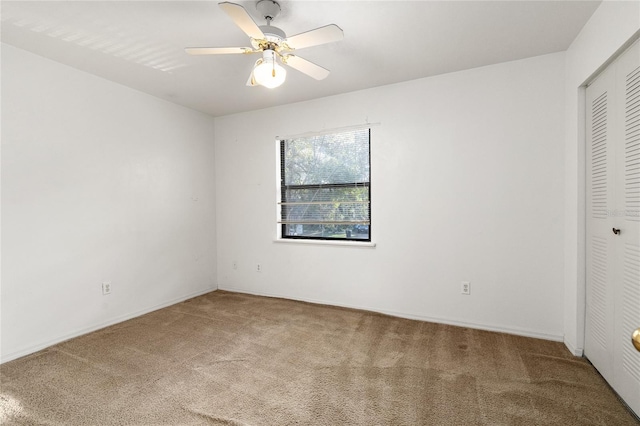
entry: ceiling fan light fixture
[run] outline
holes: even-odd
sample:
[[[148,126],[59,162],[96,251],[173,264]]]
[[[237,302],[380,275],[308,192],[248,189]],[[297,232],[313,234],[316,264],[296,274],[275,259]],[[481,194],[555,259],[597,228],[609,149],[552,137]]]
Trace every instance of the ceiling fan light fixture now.
[[[275,88],[283,84],[286,78],[286,69],[277,62],[276,56],[274,51],[268,49],[263,52],[263,60],[255,66],[253,73],[253,77],[256,83],[268,88]]]
[[[317,80],[323,80],[330,74],[329,70],[291,53],[300,49],[343,40],[344,35],[342,29],[333,23],[288,37],[282,29],[271,25],[274,18],[278,16],[281,10],[280,5],[277,0],[258,0],[256,4],[257,11],[265,18],[266,25],[258,26],[252,17],[243,6],[227,1],[220,2],[219,6],[249,38],[251,47],[193,47],[184,49],[189,55],[247,54],[262,53],[262,57],[255,62],[246,85],[251,87],[259,85],[269,88],[274,88],[283,84],[286,78],[286,70],[283,65],[290,67]]]

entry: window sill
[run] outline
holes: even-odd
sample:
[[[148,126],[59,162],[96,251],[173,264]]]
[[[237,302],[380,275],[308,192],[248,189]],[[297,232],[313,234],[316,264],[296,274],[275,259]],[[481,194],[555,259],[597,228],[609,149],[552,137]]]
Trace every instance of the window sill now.
[[[340,246],[347,247],[370,248],[376,248],[376,242],[368,242],[346,241],[315,240],[289,239],[278,238],[273,241],[276,243],[288,243],[292,244],[313,245],[321,245]]]

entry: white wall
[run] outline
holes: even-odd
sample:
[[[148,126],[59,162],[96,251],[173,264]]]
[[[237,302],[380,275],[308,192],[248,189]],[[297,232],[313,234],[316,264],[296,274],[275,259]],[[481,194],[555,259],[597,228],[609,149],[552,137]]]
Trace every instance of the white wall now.
[[[216,159],[218,288],[364,308],[407,316],[561,340],[563,335],[564,52],[321,99],[313,101],[217,118],[215,128]],[[380,122],[372,131],[372,232],[377,248],[362,248],[275,243],[276,157],[274,137],[366,123]],[[471,296],[460,295],[460,282],[471,280]],[[262,264],[263,272],[255,272],[256,263]],[[238,269],[231,268],[235,259]]]
[[[640,1],[604,1],[596,11],[566,52],[565,135],[565,252],[564,256],[565,266],[564,319],[565,343],[575,355],[581,355],[584,347],[585,283],[585,186],[584,91],[581,87],[604,64],[640,29]]]
[[[64,339],[215,288],[216,263],[215,244],[214,122],[211,118],[6,45],[2,45],[2,333],[2,360],[6,361]],[[103,297],[101,290],[102,281],[112,281],[112,294]]]

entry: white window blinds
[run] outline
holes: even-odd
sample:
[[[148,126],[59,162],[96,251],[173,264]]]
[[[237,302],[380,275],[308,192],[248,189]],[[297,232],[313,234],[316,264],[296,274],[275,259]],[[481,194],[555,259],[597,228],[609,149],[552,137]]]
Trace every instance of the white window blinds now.
[[[281,182],[280,223],[283,238],[334,239],[370,240],[370,128],[321,135],[280,140],[280,169]]]

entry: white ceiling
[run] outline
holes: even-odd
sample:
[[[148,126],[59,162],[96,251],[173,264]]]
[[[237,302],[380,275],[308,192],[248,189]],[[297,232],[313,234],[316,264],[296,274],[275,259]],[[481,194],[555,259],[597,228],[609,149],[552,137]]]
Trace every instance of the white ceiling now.
[[[60,2],[2,1],[2,42],[6,43],[167,100],[216,116],[289,103],[566,50],[601,1],[298,1],[281,1],[282,14],[272,23],[292,35],[334,22],[344,30],[345,39],[340,42],[299,50],[297,54],[331,70],[331,76],[318,82],[290,68],[284,86],[274,89],[244,86],[257,55],[189,56],[184,53],[183,47],[249,47],[248,38],[217,5],[217,1],[66,1]],[[253,1],[239,1],[260,25],[264,24],[257,12]]]

